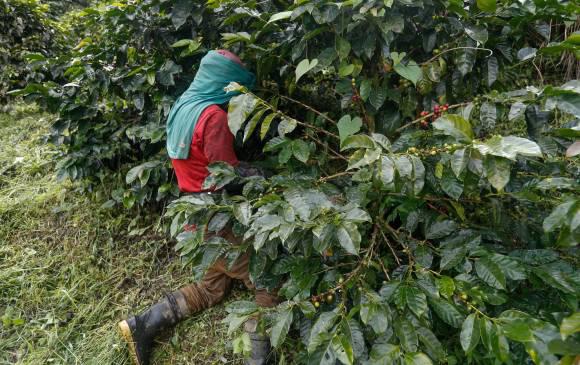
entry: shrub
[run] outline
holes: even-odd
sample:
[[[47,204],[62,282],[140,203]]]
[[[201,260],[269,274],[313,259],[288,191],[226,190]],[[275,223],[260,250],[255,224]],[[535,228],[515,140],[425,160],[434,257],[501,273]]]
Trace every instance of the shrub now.
[[[230,103],[229,124],[240,145],[264,146],[260,163],[273,172],[272,178],[240,178],[225,164],[213,165],[206,185],[219,187],[235,179],[245,184],[242,195],[216,194],[175,199],[167,211],[180,253],[199,277],[222,254],[232,260],[247,249],[252,250],[251,276],[258,286],[276,288],[286,301],[275,309],[263,310],[246,301],[231,305],[228,319],[232,333],[245,318],[261,310],[263,324],[276,348],[285,344],[303,351],[289,359],[301,363],[427,364],[432,363],[571,363],[578,350],[577,306],[580,280],[574,251],[579,237],[578,158],[579,81],[567,80],[550,65],[555,56],[578,53],[577,34],[561,33],[562,25],[576,21],[577,4],[542,0],[520,2],[403,0],[326,2],[236,2],[211,0],[204,5],[183,1],[143,0],[84,10],[84,20],[90,32],[70,52],[46,63],[65,82],[28,85],[21,93],[40,99],[61,116],[54,128],[54,140],[65,144],[69,151],[60,162],[61,176],[97,181],[114,173],[130,185],[117,187],[109,204],[130,207],[175,194],[164,146],[164,120],[174,99],[191,82],[197,62],[207,49],[225,46],[239,53],[261,80],[258,89],[244,92]],[[202,226],[217,232],[228,223],[247,240],[237,248],[218,238],[203,242]],[[184,224],[196,224],[198,232],[180,232]],[[289,330],[294,329],[302,341],[287,341]],[[242,350],[246,336],[235,340],[235,350]]]

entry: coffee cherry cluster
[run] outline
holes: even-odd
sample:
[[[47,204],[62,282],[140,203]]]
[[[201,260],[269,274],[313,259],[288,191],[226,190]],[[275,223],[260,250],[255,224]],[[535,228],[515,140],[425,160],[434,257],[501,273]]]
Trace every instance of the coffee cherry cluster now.
[[[431,122],[435,120],[440,117],[443,113],[447,112],[449,108],[449,104],[440,105],[436,104],[433,109],[432,113],[431,113],[427,111],[421,111],[420,116],[424,118],[422,119],[420,123],[421,127],[425,129],[429,127],[429,122]],[[430,118],[428,116],[431,114]]]
[[[319,308],[321,306],[321,302],[325,301],[326,303],[331,304],[334,300],[335,299],[333,290],[332,290],[327,293],[322,294],[313,296],[311,297],[311,301],[313,304],[315,308]]]
[[[401,78],[398,83],[400,88],[407,88],[411,86],[411,82],[403,78]]]
[[[449,144],[445,143],[444,145],[440,146],[426,147],[421,149],[415,147],[411,147],[407,149],[407,153],[422,157],[434,156],[440,153],[452,153],[462,146],[458,144]]]

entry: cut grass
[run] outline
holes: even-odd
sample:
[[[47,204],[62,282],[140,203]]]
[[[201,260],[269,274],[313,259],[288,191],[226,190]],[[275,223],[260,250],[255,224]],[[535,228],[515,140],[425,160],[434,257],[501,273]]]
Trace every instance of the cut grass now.
[[[9,113],[0,114],[0,319],[0,364],[130,364],[127,349],[116,331],[116,323],[131,313],[138,312],[162,297],[163,293],[177,289],[191,280],[189,273],[181,267],[170,243],[163,236],[150,231],[138,236],[126,234],[132,217],[104,209],[91,196],[80,193],[74,184],[56,182],[52,161],[59,149],[42,141],[52,117],[38,112],[34,107],[18,105]],[[240,364],[240,359],[232,354],[225,325],[220,322],[225,315],[222,305],[208,310],[180,324],[175,331],[166,334],[156,348],[153,364]],[[247,294],[237,291],[230,299]]]

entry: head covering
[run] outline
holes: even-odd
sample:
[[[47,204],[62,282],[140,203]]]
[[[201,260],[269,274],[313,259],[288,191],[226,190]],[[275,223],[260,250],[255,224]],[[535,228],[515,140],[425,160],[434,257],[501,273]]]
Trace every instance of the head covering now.
[[[245,66],[237,55],[227,50],[217,50],[216,52],[229,59],[239,64],[240,65],[245,67]]]
[[[194,129],[197,122],[204,109],[211,105],[227,103],[234,96],[239,95],[237,91],[226,92],[224,88],[231,82],[236,82],[250,89],[255,85],[255,76],[244,67],[238,57],[230,52],[223,54],[218,51],[211,51],[203,57],[198,71],[193,81],[189,87],[178,99],[172,107],[169,115],[166,128],[167,134],[167,149],[170,159],[188,159]]]

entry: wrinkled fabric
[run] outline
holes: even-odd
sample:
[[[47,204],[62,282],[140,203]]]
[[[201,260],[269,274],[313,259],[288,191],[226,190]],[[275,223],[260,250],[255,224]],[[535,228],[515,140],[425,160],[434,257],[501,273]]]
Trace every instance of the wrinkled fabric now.
[[[232,82],[236,82],[250,89],[254,88],[255,76],[239,63],[216,51],[211,51],[202,58],[199,69],[193,81],[189,87],[178,99],[172,107],[166,125],[167,139],[167,151],[171,159],[188,159],[194,129],[202,112],[210,105],[218,105],[226,103],[233,97],[240,93],[236,91],[225,92],[224,88]]]
[[[195,128],[190,146],[190,151],[188,159],[171,159],[174,170],[180,191],[190,193],[195,193],[204,191],[203,184],[209,173],[207,166],[214,162],[222,161],[234,166],[238,166],[239,162],[234,151],[234,138],[228,126],[227,113],[218,106],[213,105],[206,108],[201,115]]]
[[[179,291],[185,299],[189,310],[189,314],[193,314],[210,307],[222,301],[229,292],[231,288],[233,280],[239,280],[243,282],[248,289],[255,291],[255,300],[258,305],[262,307],[272,307],[278,304],[279,300],[275,293],[271,293],[264,289],[256,289],[249,277],[249,266],[250,254],[247,253],[240,256],[234,263],[231,268],[228,268],[227,261],[223,258],[218,259],[214,265],[207,271],[204,277],[201,281],[181,288]],[[234,244],[239,243],[241,240],[233,235],[231,228],[226,228],[218,234]],[[210,235],[206,235],[206,239],[210,237]]]

